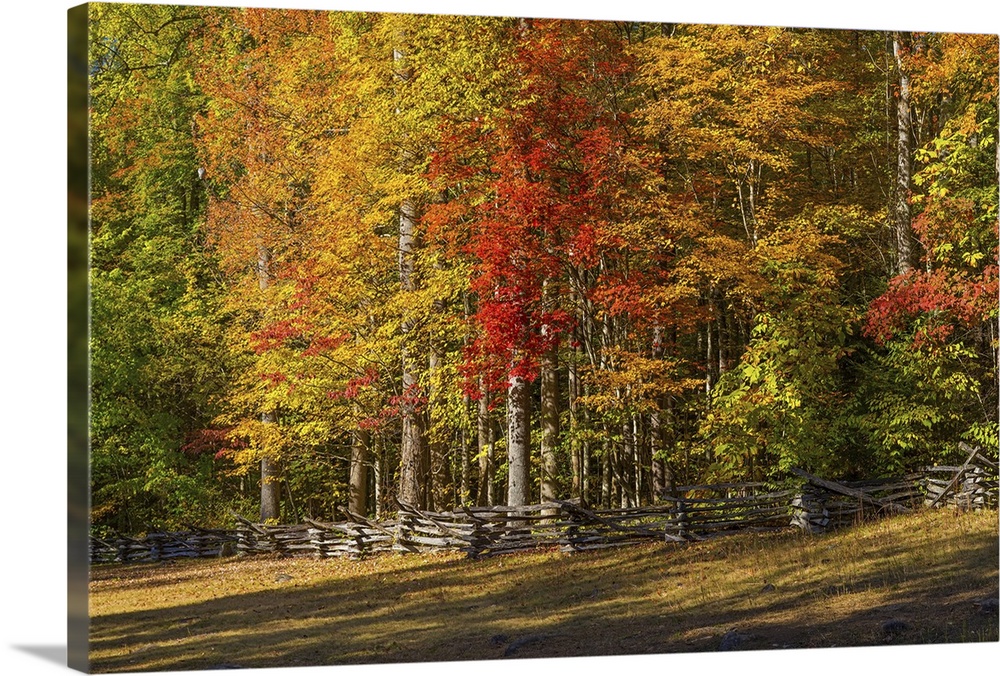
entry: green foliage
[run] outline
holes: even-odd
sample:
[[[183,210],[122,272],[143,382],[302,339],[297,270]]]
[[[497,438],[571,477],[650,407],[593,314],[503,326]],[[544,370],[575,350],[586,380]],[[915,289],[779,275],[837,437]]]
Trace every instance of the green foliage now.
[[[715,464],[712,471],[725,478],[747,473],[760,477],[782,476],[791,467],[802,467],[831,474],[839,473],[838,453],[842,442],[837,427],[843,400],[840,363],[851,351],[848,342],[858,315],[839,298],[839,272],[842,265],[825,251],[839,242],[835,237],[821,234],[815,224],[803,219],[780,229],[761,243],[757,253],[762,277],[769,283],[764,298],[765,309],[755,317],[750,342],[738,365],[720,378],[701,432],[714,446]]]
[[[872,464],[888,474],[927,465],[947,463],[958,459],[957,443],[962,440],[988,448],[996,443],[997,426],[995,416],[986,408],[981,380],[968,370],[976,356],[970,349],[958,344],[918,349],[904,336],[887,344],[885,351],[871,356],[862,369],[856,403],[860,428],[873,454]]]
[[[178,527],[183,521],[218,523],[226,484],[220,481],[211,455],[187,455],[181,449],[211,418],[227,380],[220,328],[225,322],[219,302],[214,261],[203,251],[200,225],[207,195],[196,179],[196,157],[190,124],[204,101],[191,81],[186,48],[189,30],[201,20],[187,8],[94,5],[94,26],[105,38],[92,44],[92,132],[91,349],[92,402],[91,407],[93,522],[127,531],[148,527]]]

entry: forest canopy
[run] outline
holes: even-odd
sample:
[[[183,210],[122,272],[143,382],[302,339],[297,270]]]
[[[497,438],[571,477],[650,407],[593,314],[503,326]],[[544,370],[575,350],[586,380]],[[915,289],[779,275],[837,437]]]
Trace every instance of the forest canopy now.
[[[995,35],[225,8],[94,3],[90,5],[92,510],[93,527],[123,531],[228,523],[232,512],[272,521],[338,518],[337,507],[380,518],[400,502],[431,509],[582,498],[586,504],[625,507],[648,503],[675,485],[749,480],[780,484],[793,466],[832,477],[871,478],[961,459],[960,442],[996,453],[998,429],[998,43]]]

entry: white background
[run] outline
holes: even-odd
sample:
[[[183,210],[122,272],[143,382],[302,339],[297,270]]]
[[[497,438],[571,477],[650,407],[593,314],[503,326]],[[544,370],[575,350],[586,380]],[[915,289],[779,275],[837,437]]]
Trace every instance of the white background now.
[[[65,151],[66,11],[72,4],[47,0],[17,0],[3,5],[3,78],[0,82],[2,123],[0,229],[0,421],[0,530],[3,625],[0,654],[3,673],[15,676],[64,672],[66,637],[66,417],[66,262]],[[875,28],[999,33],[995,0],[876,1],[838,0],[779,2],[716,0],[644,2],[637,0],[476,0],[325,0],[221,2],[213,4],[283,7],[619,19],[846,28]],[[523,674],[624,671],[679,674],[754,673],[839,674],[915,671],[924,674],[975,672],[1000,663],[1000,644],[906,648],[850,649],[519,661],[515,668]],[[252,670],[248,673],[372,675],[405,673],[420,676],[476,673],[480,676],[502,675],[511,665],[499,661],[474,663]],[[13,543],[28,542],[29,533],[36,545],[21,547]]]

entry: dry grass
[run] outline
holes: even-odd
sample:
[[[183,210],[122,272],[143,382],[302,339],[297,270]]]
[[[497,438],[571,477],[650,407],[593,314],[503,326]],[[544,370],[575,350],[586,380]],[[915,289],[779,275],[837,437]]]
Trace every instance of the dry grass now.
[[[742,535],[689,545],[653,544],[579,555],[542,552],[471,561],[459,555],[388,555],[361,561],[263,558],[94,568],[91,579],[92,669],[97,672],[282,666],[709,651],[719,649],[723,635],[734,629],[741,637],[740,648],[757,649],[992,641],[998,641],[997,612],[981,612],[975,602],[998,595],[998,525],[996,512],[963,513],[939,510],[889,519],[826,535]]]

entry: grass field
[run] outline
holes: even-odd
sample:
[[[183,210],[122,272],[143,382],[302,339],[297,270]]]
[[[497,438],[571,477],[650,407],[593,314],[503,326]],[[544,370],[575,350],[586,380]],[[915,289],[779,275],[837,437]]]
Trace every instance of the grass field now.
[[[987,610],[978,602],[998,597],[998,513],[933,510],[879,521],[829,534],[745,534],[688,545],[651,544],[570,556],[553,551],[510,555],[473,562],[460,555],[385,555],[360,561],[262,558],[207,560],[168,564],[95,567],[91,574],[91,665],[94,672],[289,666],[361,663],[713,651],[723,648],[760,649],[998,641],[997,605]]]

